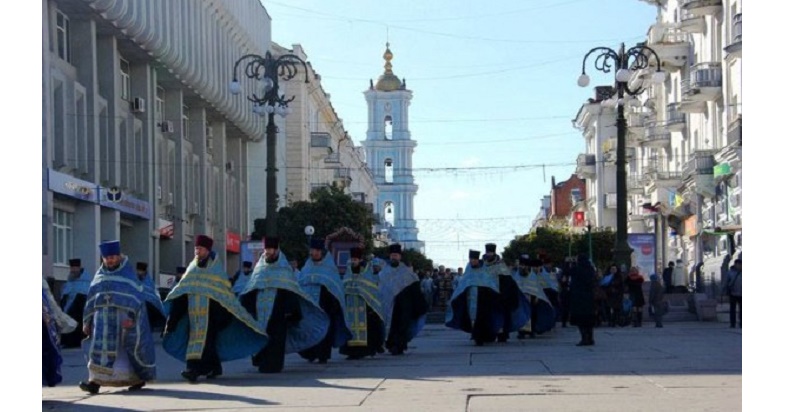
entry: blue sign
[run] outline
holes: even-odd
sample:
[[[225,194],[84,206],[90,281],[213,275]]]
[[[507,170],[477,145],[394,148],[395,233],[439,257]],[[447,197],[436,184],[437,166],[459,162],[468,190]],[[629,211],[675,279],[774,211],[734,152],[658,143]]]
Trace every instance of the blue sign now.
[[[96,203],[97,197],[97,186],[93,183],[76,178],[70,175],[58,172],[48,168],[48,190],[81,200]]]
[[[116,187],[108,189],[90,182],[79,179],[67,174],[48,169],[48,188],[53,192],[65,195],[74,198],[107,207],[148,220],[152,219],[152,213],[150,203],[136,198],[129,195],[125,195]]]
[[[260,258],[263,251],[263,241],[242,241],[240,244],[240,258],[239,267],[241,267],[244,261],[248,261],[252,262],[254,268]]]

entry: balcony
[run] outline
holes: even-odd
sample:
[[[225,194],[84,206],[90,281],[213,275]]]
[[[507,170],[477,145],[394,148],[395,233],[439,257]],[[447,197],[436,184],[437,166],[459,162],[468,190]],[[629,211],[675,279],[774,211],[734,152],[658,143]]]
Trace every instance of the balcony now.
[[[325,157],[324,162],[327,163],[339,163],[340,161],[340,154],[338,153],[332,153]]]
[[[684,127],[686,122],[686,116],[684,112],[679,111],[679,103],[670,103],[667,105],[666,118],[666,126],[668,130],[673,132],[677,132],[681,131]]]
[[[627,192],[630,194],[644,194],[644,189],[648,180],[644,176],[640,175],[627,175]]]
[[[346,168],[342,167],[340,168],[336,168],[334,173],[334,177],[337,179],[345,179],[351,181],[351,172],[349,168]]]
[[[673,25],[655,24],[650,27],[647,41],[647,45],[655,51],[659,57],[663,68],[673,71],[678,70],[685,65],[691,52],[691,47],[689,41],[689,33],[683,32]]]
[[[722,67],[720,63],[716,62],[707,62],[693,65],[690,70],[690,74],[687,79],[683,79],[681,83],[683,100],[697,102],[712,101],[721,96],[722,88]]]
[[[680,0],[680,5],[682,9],[688,11],[694,15],[701,16],[714,15],[722,10],[722,0]]]
[[[732,30],[732,39],[729,45],[725,46],[725,52],[729,55],[726,57],[731,57],[740,58],[742,54],[742,14],[740,13],[733,17]]]
[[[671,132],[663,125],[651,124],[645,131],[644,137],[640,141],[641,145],[645,147],[658,148],[668,148],[671,144]]]
[[[629,138],[631,133],[637,136],[642,136],[647,125],[650,121],[651,117],[648,113],[630,113],[626,115],[627,121],[628,140],[634,140]]]
[[[312,148],[329,148],[332,152],[332,147],[331,138],[330,134],[326,132],[311,132],[310,135],[311,139],[310,144]]]
[[[577,168],[576,172],[579,176],[583,178],[588,177],[592,177],[596,175],[596,155],[592,154],[579,154],[577,160]]]
[[[696,175],[713,175],[713,168],[715,164],[714,157],[715,150],[697,150],[690,154],[687,161],[684,163],[682,172],[684,180]]]
[[[618,143],[617,138],[608,138],[602,143],[602,147],[603,159],[606,161],[614,161],[617,157],[617,153]],[[625,154],[628,160],[632,158],[635,154],[633,149],[636,147],[636,143],[631,141],[629,133],[626,140],[626,149]]]
[[[656,184],[661,187],[666,186],[673,187],[677,187],[682,181],[683,176],[682,172],[676,171],[666,171],[658,170],[649,174],[650,179]]]
[[[687,33],[696,33],[700,34],[705,32],[706,26],[705,16],[694,13],[687,9],[682,8],[680,14],[681,14],[680,19],[679,25],[679,29]]]
[[[742,117],[740,114],[728,125],[727,140],[727,146],[742,146]]]
[[[617,202],[616,193],[605,193],[604,196],[605,207],[609,209],[616,209],[617,207]]]

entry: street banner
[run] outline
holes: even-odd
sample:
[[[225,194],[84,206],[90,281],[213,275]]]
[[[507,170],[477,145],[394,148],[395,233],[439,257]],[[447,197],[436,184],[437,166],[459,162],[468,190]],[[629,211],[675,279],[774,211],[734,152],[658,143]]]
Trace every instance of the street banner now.
[[[631,262],[632,266],[637,266],[646,280],[650,274],[656,274],[656,236],[652,233],[630,233],[628,236],[628,242],[633,251]]]

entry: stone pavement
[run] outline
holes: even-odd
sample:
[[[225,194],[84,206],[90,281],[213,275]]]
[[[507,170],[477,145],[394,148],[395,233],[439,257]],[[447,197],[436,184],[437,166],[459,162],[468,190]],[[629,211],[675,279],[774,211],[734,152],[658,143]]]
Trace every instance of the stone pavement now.
[[[159,381],[148,384],[142,391],[129,393],[123,388],[102,388],[99,395],[89,396],[78,389],[77,384],[87,374],[82,354],[76,349],[65,350],[64,382],[55,388],[42,387],[42,411],[251,411],[255,410],[286,411],[576,411],[733,411],[742,409],[742,329],[729,329],[724,323],[676,322],[657,330],[650,321],[641,328],[599,328],[595,330],[596,347],[575,347],[579,335],[575,327],[561,328],[533,340],[519,341],[475,347],[468,341],[468,334],[429,324],[412,343],[408,354],[396,357],[385,355],[349,362],[337,353],[328,365],[309,364],[295,354],[287,356],[285,372],[275,375],[262,375],[246,360],[224,363],[224,375],[212,381],[189,384],[179,376],[183,365],[159,349],[157,356]]]

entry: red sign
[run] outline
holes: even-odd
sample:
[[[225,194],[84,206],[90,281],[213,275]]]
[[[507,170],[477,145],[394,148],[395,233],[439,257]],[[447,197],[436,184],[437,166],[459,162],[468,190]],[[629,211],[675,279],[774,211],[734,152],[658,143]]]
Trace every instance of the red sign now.
[[[581,211],[577,211],[573,213],[572,224],[572,226],[577,227],[581,227],[583,226],[585,222],[584,217],[585,219],[585,212]]]
[[[232,232],[226,232],[226,251],[233,253],[240,253],[241,239],[240,235]]]
[[[641,246],[641,253],[644,255],[650,255],[653,253],[654,249],[652,245],[650,244],[644,244],[642,245]]]

